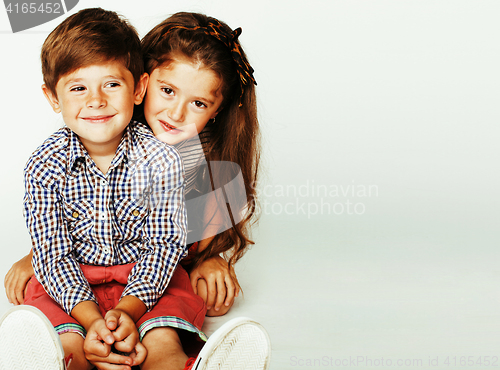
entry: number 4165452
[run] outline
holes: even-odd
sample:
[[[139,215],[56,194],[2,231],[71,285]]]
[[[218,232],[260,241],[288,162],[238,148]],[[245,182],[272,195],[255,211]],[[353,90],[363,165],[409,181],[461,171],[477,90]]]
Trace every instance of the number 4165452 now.
[[[9,14],[13,12],[17,14],[25,14],[32,13],[30,14],[41,13],[53,13],[62,14],[62,8],[60,3],[43,3],[39,4],[35,3],[10,3],[6,6],[6,10]]]

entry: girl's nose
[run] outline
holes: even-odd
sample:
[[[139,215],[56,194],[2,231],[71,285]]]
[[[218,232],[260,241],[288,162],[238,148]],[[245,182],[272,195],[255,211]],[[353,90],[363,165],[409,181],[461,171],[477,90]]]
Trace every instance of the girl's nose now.
[[[87,103],[87,107],[93,109],[102,108],[106,106],[106,101],[101,91],[94,91],[90,96]]]
[[[177,122],[182,122],[184,118],[184,113],[182,104],[176,104],[178,105],[171,106],[171,107],[167,112],[168,116],[173,120]]]

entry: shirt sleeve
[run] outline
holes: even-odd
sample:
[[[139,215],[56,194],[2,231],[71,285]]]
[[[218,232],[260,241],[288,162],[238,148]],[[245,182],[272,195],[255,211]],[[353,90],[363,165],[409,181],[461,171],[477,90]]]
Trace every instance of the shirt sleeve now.
[[[149,199],[150,211],[143,229],[143,241],[142,252],[136,264],[129,275],[128,282],[121,296],[131,295],[139,298],[146,306],[149,311],[164,293],[180,259],[184,256],[187,230],[187,222],[184,201],[184,169],[181,158],[176,150],[170,150],[168,164],[155,167]]]
[[[32,263],[36,278],[42,285],[48,294],[69,314],[78,303],[90,300],[97,303],[94,295],[77,262],[73,256],[73,243],[62,212],[62,201],[57,188],[57,182],[51,172],[43,169],[43,165],[37,164],[32,161],[25,170],[24,178],[25,184],[24,213],[27,225],[31,236],[33,248],[33,256]]]

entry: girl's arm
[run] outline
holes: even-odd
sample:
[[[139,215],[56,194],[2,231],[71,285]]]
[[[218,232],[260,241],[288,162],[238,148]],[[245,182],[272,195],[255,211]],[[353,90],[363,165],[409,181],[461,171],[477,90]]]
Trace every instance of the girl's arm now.
[[[201,222],[202,235],[198,236],[200,240],[196,251],[198,255],[190,276],[193,289],[195,293],[202,297],[207,305],[209,316],[219,316],[225,314],[234,303],[234,298],[239,295],[240,287],[234,269],[221,255],[221,250],[234,249],[233,240],[225,238],[221,245],[220,233],[225,232],[241,221],[241,214],[234,214],[234,210],[244,206],[246,199],[246,194],[243,179],[237,165],[233,163],[233,166],[212,166],[207,168],[210,174],[210,187],[212,191],[196,199],[201,199],[197,202],[193,201],[188,214],[189,222],[194,225],[196,230]],[[201,220],[196,221],[198,216]],[[194,223],[192,217],[196,218]],[[216,243],[211,243],[216,239]]]
[[[241,289],[233,267],[229,268],[228,262],[219,256],[214,256],[202,262],[190,272],[190,276],[191,282],[194,292],[202,298],[207,305],[207,316],[218,316],[226,314],[234,303],[234,299],[238,296]]]
[[[241,289],[233,267],[229,267],[228,262],[217,254],[213,254],[196,266],[190,271],[190,279],[194,292],[204,300],[207,306],[207,316],[221,316],[228,312],[234,303],[234,299],[238,296]],[[205,250],[221,228],[226,229],[223,219],[223,213],[217,205],[217,201],[214,196],[209,196],[203,213],[205,220],[208,220],[204,228],[203,233],[204,239],[198,242],[197,254]]]
[[[4,284],[7,297],[10,303],[17,305],[23,304],[28,281],[30,280],[34,273],[31,263],[33,253],[30,249],[30,253],[12,265],[10,269],[7,273],[4,280]]]

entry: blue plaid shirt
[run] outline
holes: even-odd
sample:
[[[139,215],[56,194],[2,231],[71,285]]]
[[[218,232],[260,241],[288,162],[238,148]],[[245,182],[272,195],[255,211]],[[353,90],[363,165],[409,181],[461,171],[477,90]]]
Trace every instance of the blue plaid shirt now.
[[[124,133],[108,172],[104,175],[97,167],[75,134],[66,126],[49,137],[32,155],[25,168],[25,186],[24,211],[33,246],[33,266],[36,276],[47,292],[69,314],[78,303],[89,300],[97,302],[94,295],[78,264],[107,266],[136,263],[130,274],[122,296],[129,295],[139,298],[150,310],[162,295],[179,261],[185,255],[186,221],[184,202],[184,172],[180,155],[176,150],[157,140],[146,126],[137,122],[131,122]]]

